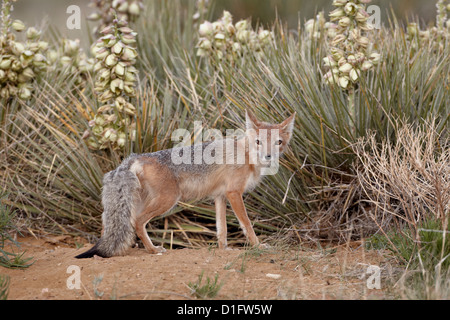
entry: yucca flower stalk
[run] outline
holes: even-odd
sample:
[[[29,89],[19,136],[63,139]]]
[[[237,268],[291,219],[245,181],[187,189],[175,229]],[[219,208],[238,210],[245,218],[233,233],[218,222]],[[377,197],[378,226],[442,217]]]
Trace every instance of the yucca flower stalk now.
[[[93,13],[87,18],[92,21],[100,21],[100,25],[94,29],[94,33],[99,34],[99,32],[111,24],[115,18],[130,23],[134,23],[139,17],[144,7],[142,0],[91,0],[90,6],[96,8],[97,12]]]
[[[309,39],[319,39],[324,33],[327,38],[333,38],[336,36],[336,32],[337,24],[331,22],[327,22],[324,15],[323,11],[317,15],[315,19],[311,19],[307,20],[304,27]]]
[[[2,3],[1,19],[2,23],[2,36],[6,37],[10,32],[10,28],[12,23],[10,16],[10,14],[13,8],[12,3],[16,1],[17,0],[3,0]]]
[[[441,53],[448,44],[450,33],[450,19],[448,19],[450,12],[450,0],[439,0],[436,5],[437,11],[436,22],[436,26],[428,27],[423,31],[416,22],[409,23],[407,27],[407,39],[413,49],[417,50],[421,47],[431,45]]]
[[[65,73],[69,75],[77,75],[75,82],[77,84],[81,84],[86,77],[87,73],[93,71],[94,59],[89,57],[80,46],[80,40],[62,39],[61,44],[57,49],[48,51],[47,56],[50,65],[49,69],[53,71]]]
[[[114,148],[123,148],[127,140],[127,134],[131,141],[135,141],[135,119],[136,109],[130,101],[136,94],[135,88],[137,79],[137,69],[133,66],[136,64],[137,52],[135,47],[136,43],[136,33],[128,27],[128,23],[123,20],[114,19],[112,24],[101,31],[102,37],[97,41],[92,50],[96,60],[94,71],[96,75],[95,82],[95,90],[98,100],[102,105],[97,111],[95,118],[90,121],[89,124],[91,131],[86,132],[84,138],[88,138],[88,145],[95,149],[104,149],[111,145]]]
[[[43,74],[46,70],[48,65],[46,55],[48,48],[48,43],[44,41],[40,41],[41,32],[33,27],[28,28],[26,32],[26,42],[17,41],[15,35],[11,29],[17,32],[21,32],[25,30],[25,24],[19,20],[12,21],[10,15],[13,9],[12,4],[10,0],[3,0],[1,16],[2,20],[2,32],[0,36],[0,97],[7,100],[12,97],[16,97],[23,100],[28,100],[31,98],[33,89],[33,82],[38,76]]]
[[[450,11],[450,2],[446,0],[439,0],[436,6],[437,8],[437,25],[438,31],[440,34],[444,33],[446,28],[446,24],[448,20],[448,16],[447,11]]]
[[[332,22],[337,22],[336,34],[330,43],[330,54],[323,59],[324,66],[329,71],[325,74],[324,78],[327,83],[331,85],[337,85],[348,92],[348,106],[351,119],[355,121],[355,91],[358,87],[358,83],[362,73],[373,69],[375,65],[379,63],[380,55],[373,50],[366,32],[374,29],[367,23],[369,16],[365,10],[365,5],[372,0],[334,0],[333,5],[337,8],[329,14]]]
[[[222,18],[212,23],[208,21],[202,23],[199,27],[199,42],[197,46],[197,55],[202,57],[207,56],[220,61],[224,59],[229,61],[236,62],[244,55],[249,52],[253,52],[262,55],[262,51],[270,42],[273,37],[273,32],[260,28],[258,32],[252,29],[251,23],[247,20],[242,20],[233,25],[233,16],[228,11],[224,11]]]
[[[437,42],[441,52],[447,43],[450,33],[450,20],[448,19],[448,15],[450,12],[450,1],[446,0],[439,0],[436,6],[437,8],[437,26],[436,24]]]
[[[196,3],[196,11],[193,16],[193,18],[194,24],[198,24],[198,22],[203,20],[209,12],[211,8],[211,0],[197,0]]]

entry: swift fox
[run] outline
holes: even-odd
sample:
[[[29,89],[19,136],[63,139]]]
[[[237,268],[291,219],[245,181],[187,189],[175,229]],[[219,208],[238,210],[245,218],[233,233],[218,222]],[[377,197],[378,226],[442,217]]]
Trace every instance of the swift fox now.
[[[152,219],[169,211],[180,201],[189,201],[210,198],[215,200],[218,247],[225,250],[227,243],[226,200],[230,203],[243,231],[251,245],[256,246],[259,242],[248,216],[243,200],[243,194],[256,186],[261,179],[263,170],[278,160],[291,140],[296,113],[280,124],[270,124],[258,120],[248,111],[246,117],[246,130],[244,135],[238,139],[224,139],[187,147],[181,147],[149,154],[131,155],[115,170],[106,174],[103,180],[102,202],[104,209],[102,216],[103,226],[102,235],[98,243],[88,251],[76,257],[79,259],[90,258],[96,255],[105,258],[124,254],[133,244],[136,233],[149,253],[158,253],[166,251],[163,247],[154,246],[146,231],[146,225]],[[215,160],[207,159],[192,161],[199,152],[210,156]],[[176,163],[180,157],[186,161],[180,163]]]

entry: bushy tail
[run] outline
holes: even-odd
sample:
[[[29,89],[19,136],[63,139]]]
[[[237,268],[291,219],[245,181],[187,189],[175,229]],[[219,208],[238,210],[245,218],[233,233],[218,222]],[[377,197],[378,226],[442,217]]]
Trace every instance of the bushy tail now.
[[[137,200],[138,190],[140,187],[140,183],[136,175],[130,171],[119,167],[117,170],[106,174],[103,180],[103,185],[102,200],[104,211],[102,216],[103,222],[103,235],[97,244],[90,250],[76,257],[78,259],[83,259],[90,258],[96,255],[105,258],[124,254],[127,249],[132,246],[135,236],[135,230],[132,221],[133,208]]]

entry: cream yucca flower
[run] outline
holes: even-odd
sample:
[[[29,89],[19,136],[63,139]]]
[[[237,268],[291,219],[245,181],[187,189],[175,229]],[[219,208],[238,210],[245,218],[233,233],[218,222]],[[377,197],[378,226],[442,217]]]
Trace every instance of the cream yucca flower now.
[[[206,56],[220,60],[224,59],[235,62],[239,60],[241,56],[249,52],[254,52],[261,55],[263,49],[268,45],[273,37],[273,32],[261,28],[258,32],[253,30],[248,20],[242,20],[233,25],[233,17],[228,11],[224,11],[221,19],[212,23],[207,21],[199,25],[198,33],[200,38],[197,47],[197,56]]]

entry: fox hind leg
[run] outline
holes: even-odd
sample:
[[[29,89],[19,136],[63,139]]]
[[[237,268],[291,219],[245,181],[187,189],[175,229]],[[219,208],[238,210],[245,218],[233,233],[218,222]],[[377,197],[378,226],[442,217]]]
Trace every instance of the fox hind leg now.
[[[139,214],[135,221],[135,227],[136,233],[143,243],[147,251],[152,254],[161,253],[166,251],[163,247],[159,246],[154,246],[146,230],[146,225],[154,218],[164,214],[172,209],[177,203],[179,197],[171,195],[160,195],[150,201],[149,205],[145,208],[141,214]]]
[[[133,166],[136,171],[142,187],[140,197],[141,201],[138,213],[135,218],[135,230],[137,235],[141,240],[149,253],[158,253],[166,251],[163,247],[154,246],[146,231],[146,226],[151,219],[158,217],[171,210],[177,203],[181,195],[180,191],[175,178],[167,167],[160,164],[156,160],[143,158]]]

